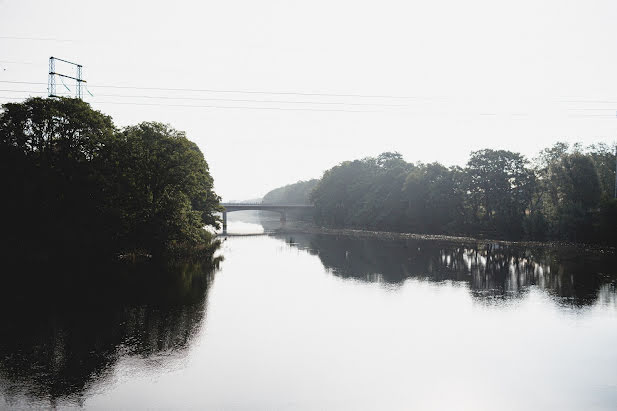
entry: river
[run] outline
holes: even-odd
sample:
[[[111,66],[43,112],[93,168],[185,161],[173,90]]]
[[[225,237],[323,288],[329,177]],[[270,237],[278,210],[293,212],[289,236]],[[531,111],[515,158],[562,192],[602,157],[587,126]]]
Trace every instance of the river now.
[[[251,212],[237,217],[230,213],[229,232],[219,252],[225,258],[215,269],[195,272],[186,267],[178,278],[154,291],[130,291],[130,297],[74,306],[70,301],[47,303],[45,310],[27,300],[0,316],[4,330],[0,344],[0,408],[41,407],[104,409],[367,409],[580,410],[617,408],[617,267],[614,253],[565,248],[499,246],[482,247],[439,241],[363,239],[329,235],[288,234],[234,235],[266,232],[277,224],[265,219],[262,227]]]

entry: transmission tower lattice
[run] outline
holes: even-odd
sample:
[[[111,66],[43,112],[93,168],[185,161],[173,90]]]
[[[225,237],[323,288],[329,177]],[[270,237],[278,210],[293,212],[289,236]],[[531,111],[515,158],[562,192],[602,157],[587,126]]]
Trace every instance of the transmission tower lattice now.
[[[48,94],[49,97],[59,97],[56,93],[56,76],[62,77],[74,80],[76,81],[76,97],[82,100],[83,96],[83,90],[82,83],[86,83],[86,80],[82,80],[82,65],[57,58],[52,56],[49,60]],[[72,65],[76,67],[76,77],[71,76],[56,72],[55,66],[56,61],[58,61]]]

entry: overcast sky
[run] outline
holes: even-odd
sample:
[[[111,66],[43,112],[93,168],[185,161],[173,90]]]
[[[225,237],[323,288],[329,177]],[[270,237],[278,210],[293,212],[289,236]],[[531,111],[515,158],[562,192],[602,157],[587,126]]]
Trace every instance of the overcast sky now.
[[[380,1],[182,1],[0,1],[0,102],[19,100],[31,95],[44,96],[47,91],[48,58],[52,55],[82,64],[90,93],[84,99],[111,116],[120,127],[144,121],[161,121],[185,132],[203,150],[215,180],[215,190],[227,200],[260,197],[272,188],[300,180],[319,177],[324,170],[345,160],[377,155],[384,151],[400,151],[406,160],[464,165],[471,150],[501,147],[531,156],[557,141],[614,142],[617,129],[617,1],[518,0]],[[58,81],[58,91],[70,92]],[[57,66],[71,75],[71,67]],[[31,82],[36,84],[7,83],[11,81]],[[66,82],[72,93],[75,85]]]

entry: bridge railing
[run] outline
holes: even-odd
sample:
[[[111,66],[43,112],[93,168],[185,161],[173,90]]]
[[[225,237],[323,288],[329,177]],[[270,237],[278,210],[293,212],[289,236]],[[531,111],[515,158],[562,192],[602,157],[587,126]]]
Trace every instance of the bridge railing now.
[[[248,206],[265,206],[286,207],[313,207],[313,204],[291,203],[266,203],[262,202],[256,203],[240,203],[222,202],[221,205],[225,207],[228,206],[241,206],[239,207]]]

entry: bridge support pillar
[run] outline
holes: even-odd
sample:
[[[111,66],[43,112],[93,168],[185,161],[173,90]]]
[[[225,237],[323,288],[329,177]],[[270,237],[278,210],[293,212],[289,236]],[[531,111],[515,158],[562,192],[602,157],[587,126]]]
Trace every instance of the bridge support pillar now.
[[[280,220],[281,224],[285,224],[286,220],[286,215],[285,211],[282,211],[281,214]]]
[[[223,220],[223,234],[226,234],[227,232],[227,212],[225,211],[224,210],[222,214]]]

